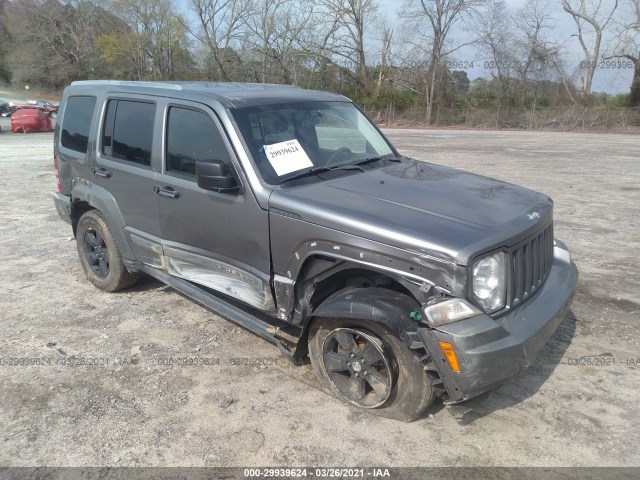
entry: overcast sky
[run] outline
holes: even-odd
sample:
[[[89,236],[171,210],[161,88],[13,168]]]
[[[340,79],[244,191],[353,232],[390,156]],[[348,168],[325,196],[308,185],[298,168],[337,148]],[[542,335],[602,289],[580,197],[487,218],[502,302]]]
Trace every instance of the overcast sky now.
[[[571,35],[575,33],[575,24],[570,15],[562,9],[561,0],[547,0],[548,13],[557,20],[553,33],[557,40],[567,44],[567,59],[575,68],[583,59],[583,54],[576,38]],[[633,69],[598,69],[594,75],[593,92],[622,93],[628,93],[633,74]],[[401,22],[397,17],[397,12],[405,1],[402,0],[378,0],[383,10],[387,12],[386,19],[396,29],[401,28]],[[457,52],[456,60],[463,61],[477,60],[481,66],[483,59],[474,48],[466,48]],[[481,76],[490,79],[490,73],[477,67],[466,72],[471,80]],[[526,4],[526,0],[506,0],[507,5],[515,11]],[[461,43],[468,39],[462,29],[453,32],[453,37]],[[623,0],[619,10],[620,15],[630,14],[627,3]],[[602,0],[605,6],[614,0]]]

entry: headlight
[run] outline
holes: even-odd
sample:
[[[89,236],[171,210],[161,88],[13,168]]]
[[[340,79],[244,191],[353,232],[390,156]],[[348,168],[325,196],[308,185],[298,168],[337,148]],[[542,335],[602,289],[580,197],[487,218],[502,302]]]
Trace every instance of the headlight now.
[[[470,304],[465,300],[457,298],[447,299],[438,300],[425,306],[423,311],[426,316],[427,322],[431,327],[435,327],[446,324],[476,316],[481,314],[482,312],[474,306]]]
[[[480,259],[473,265],[473,294],[475,299],[487,313],[495,312],[501,309],[505,306],[506,296],[506,262],[507,256],[503,251]]]

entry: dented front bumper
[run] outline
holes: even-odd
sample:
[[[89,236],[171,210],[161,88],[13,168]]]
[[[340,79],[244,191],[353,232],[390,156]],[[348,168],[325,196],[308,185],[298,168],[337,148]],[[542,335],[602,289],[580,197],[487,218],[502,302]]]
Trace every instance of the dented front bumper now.
[[[570,307],[577,285],[578,271],[567,250],[558,245],[554,249],[554,261],[547,280],[534,297],[514,310],[495,319],[485,314],[434,328],[419,328],[418,335],[431,353],[448,395],[447,403],[454,403],[470,399],[496,387],[532,363],[537,353],[554,333]],[[448,342],[454,347],[460,367],[460,372],[453,372],[439,347],[439,341]]]

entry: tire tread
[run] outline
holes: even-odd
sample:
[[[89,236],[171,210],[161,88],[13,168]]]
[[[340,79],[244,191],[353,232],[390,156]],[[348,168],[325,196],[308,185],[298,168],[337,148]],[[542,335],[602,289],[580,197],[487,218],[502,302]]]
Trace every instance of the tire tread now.
[[[81,264],[89,281],[95,285],[99,289],[109,292],[115,292],[130,287],[135,284],[138,279],[138,274],[127,270],[122,260],[122,257],[104,216],[99,210],[93,209],[85,212],[79,220],[76,235],[76,242]],[[99,229],[104,239],[109,252],[110,264],[110,271],[106,278],[102,279],[96,276],[87,263],[84,252],[84,236],[85,224],[89,224],[93,227]]]
[[[352,319],[338,318],[315,318],[311,327],[309,337],[309,354],[314,372],[321,381],[326,390],[336,397],[344,401],[339,395],[321,365],[322,346],[324,339],[333,329],[341,327],[360,328],[376,335],[391,349],[398,365],[398,376],[392,395],[385,405],[379,407],[366,410],[376,415],[406,422],[412,422],[424,417],[436,396],[433,386],[418,355],[412,351],[395,335],[383,325],[376,322]]]

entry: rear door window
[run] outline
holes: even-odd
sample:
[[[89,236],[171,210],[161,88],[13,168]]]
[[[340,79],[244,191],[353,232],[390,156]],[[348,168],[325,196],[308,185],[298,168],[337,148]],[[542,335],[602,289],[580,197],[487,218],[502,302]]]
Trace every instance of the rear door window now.
[[[89,133],[96,102],[96,97],[90,96],[72,96],[68,98],[65,110],[61,133],[61,142],[62,146],[78,152],[85,153],[87,152]]]
[[[151,103],[127,100],[112,99],[108,101],[105,117],[102,140],[102,153],[114,159],[127,161],[150,168],[156,105]]]

